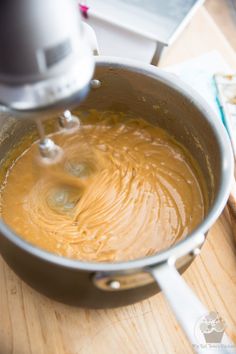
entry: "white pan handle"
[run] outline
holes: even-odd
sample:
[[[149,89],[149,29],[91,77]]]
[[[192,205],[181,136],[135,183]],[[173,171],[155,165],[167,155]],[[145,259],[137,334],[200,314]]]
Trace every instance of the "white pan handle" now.
[[[236,347],[228,337],[224,333],[221,343],[214,348],[215,345],[210,345],[202,347],[199,344],[195,332],[196,326],[201,317],[207,315],[209,312],[189,287],[174,266],[173,262],[167,262],[150,269],[151,273],[166,297],[178,321],[182,327],[191,344],[193,345],[193,349],[198,353],[207,354],[211,354],[215,353],[220,354],[231,354],[236,353]]]

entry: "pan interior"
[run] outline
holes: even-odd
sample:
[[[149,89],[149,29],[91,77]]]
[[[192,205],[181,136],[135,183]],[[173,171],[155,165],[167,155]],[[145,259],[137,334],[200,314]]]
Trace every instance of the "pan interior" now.
[[[151,77],[147,77],[141,73],[131,72],[121,68],[116,68],[102,67],[97,69],[95,77],[102,81],[102,86],[98,89],[92,91],[87,99],[80,107],[81,111],[86,112],[95,108],[100,111],[124,112],[127,115],[140,116],[140,111],[145,120],[166,130],[179,142],[187,148],[198,163],[202,172],[207,191],[209,205],[208,208],[213,204],[219,187],[221,175],[221,162],[219,158],[221,153],[218,140],[209,122],[205,119],[200,111],[186,98],[178,92],[172,89],[161,80],[158,81]],[[2,134],[0,139],[1,147],[0,152],[1,164],[7,169],[6,157],[8,152],[21,141],[21,147],[23,151],[30,140],[22,138],[31,134],[32,142],[37,136],[34,125],[29,121],[17,121],[12,118],[7,118],[2,124]],[[51,121],[48,125],[48,131],[52,131],[54,128],[55,121]],[[5,173],[2,168],[2,175]]]

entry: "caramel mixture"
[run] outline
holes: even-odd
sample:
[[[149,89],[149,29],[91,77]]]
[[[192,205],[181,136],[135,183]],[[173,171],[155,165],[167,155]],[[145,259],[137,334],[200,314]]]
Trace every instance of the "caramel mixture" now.
[[[170,246],[191,232],[203,218],[206,206],[204,199],[204,184],[197,164],[186,149],[173,139],[167,132],[140,119],[126,118],[124,114],[102,113],[91,111],[85,119],[79,131],[71,134],[61,132],[51,135],[55,142],[64,149],[64,159],[58,166],[42,167],[36,158],[39,150],[35,142],[13,162],[6,175],[1,190],[1,217],[23,238],[31,243],[56,254],[86,261],[119,261],[133,259],[153,254]]]

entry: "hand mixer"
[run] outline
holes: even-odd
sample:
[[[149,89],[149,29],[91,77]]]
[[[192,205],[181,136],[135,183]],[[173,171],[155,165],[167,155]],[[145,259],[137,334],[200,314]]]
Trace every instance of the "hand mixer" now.
[[[0,5],[0,102],[2,110],[8,111],[20,119],[30,117],[36,120],[40,136],[39,149],[42,157],[52,159],[56,156],[59,149],[51,139],[45,137],[41,120],[58,113],[60,127],[69,128],[79,124],[79,120],[71,114],[69,110],[62,112],[65,106],[68,108],[79,103],[87,94],[94,67],[94,62],[87,34],[81,20],[76,2],[72,0],[1,0]]]

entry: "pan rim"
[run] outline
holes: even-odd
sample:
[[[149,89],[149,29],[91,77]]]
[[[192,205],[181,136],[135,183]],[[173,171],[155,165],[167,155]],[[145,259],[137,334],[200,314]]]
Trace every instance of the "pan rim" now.
[[[215,200],[207,215],[194,231],[185,238],[168,248],[154,255],[136,259],[134,260],[110,263],[108,262],[87,262],[68,258],[51,253],[36,246],[28,242],[19,236],[0,219],[0,230],[1,236],[6,238],[16,246],[35,257],[52,264],[79,271],[100,272],[111,272],[136,271],[165,262],[170,258],[189,253],[196,247],[201,245],[205,241],[203,237],[220,215],[228,199],[233,178],[233,154],[229,138],[223,124],[201,96],[193,89],[174,75],[166,72],[156,67],[133,60],[114,57],[107,57],[104,56],[96,58],[96,65],[103,67],[108,67],[124,69],[157,79],[179,93],[194,105],[197,110],[205,117],[211,126],[219,142],[221,165],[220,179],[221,183]]]

